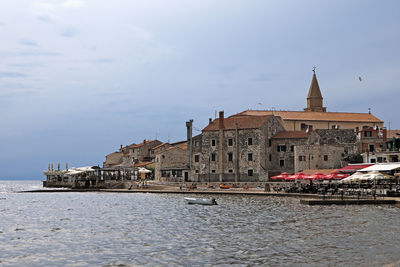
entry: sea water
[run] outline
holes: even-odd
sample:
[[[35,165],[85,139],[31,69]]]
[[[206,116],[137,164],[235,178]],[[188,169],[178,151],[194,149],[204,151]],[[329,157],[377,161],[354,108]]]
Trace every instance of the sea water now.
[[[183,198],[190,195],[135,193],[128,194],[90,192],[82,193],[17,193],[24,190],[42,189],[40,181],[0,181],[0,266],[133,266],[142,265],[161,266],[238,265],[301,266],[379,266],[387,264],[394,266],[400,265],[400,208],[388,205],[382,206],[309,206],[300,204],[299,199],[279,197],[223,195],[217,197],[218,206],[187,205]]]

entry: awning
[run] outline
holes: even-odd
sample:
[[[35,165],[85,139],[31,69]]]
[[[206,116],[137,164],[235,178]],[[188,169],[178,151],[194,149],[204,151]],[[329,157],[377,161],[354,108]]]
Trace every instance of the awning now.
[[[351,172],[355,172],[361,169],[365,169],[364,168],[372,166],[374,164],[353,164],[349,165],[343,168],[337,170],[340,172],[345,173]]]
[[[360,171],[389,171],[397,169],[400,169],[400,163],[384,163],[380,164],[376,164],[363,169]]]

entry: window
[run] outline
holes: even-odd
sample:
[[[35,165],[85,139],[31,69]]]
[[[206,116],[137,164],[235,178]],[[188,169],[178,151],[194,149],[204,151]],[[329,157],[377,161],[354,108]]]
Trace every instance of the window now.
[[[299,161],[306,161],[306,160],[305,156],[299,156]]]
[[[233,170],[231,169],[228,170],[229,173],[233,173]]]
[[[272,161],[272,154],[269,154],[269,161]]]
[[[234,139],[230,138],[228,140],[228,146],[232,146],[233,144],[233,140]]]
[[[200,145],[200,141],[195,141],[195,147],[199,147]]]
[[[324,161],[328,161],[328,155],[324,155]]]
[[[273,140],[269,139],[269,147],[273,146],[272,145],[272,141]]]
[[[278,145],[277,147],[277,151],[280,152],[286,152],[286,145]]]
[[[301,123],[301,127],[300,125],[302,131],[304,131],[308,129],[308,125],[304,123]]]
[[[248,171],[248,176],[253,176],[253,171],[254,170],[250,169]]]
[[[284,160],[280,160],[280,162],[279,163],[282,168],[284,165],[285,160],[284,162]]]
[[[199,155],[195,155],[194,160],[195,162],[199,162]]]
[[[375,150],[375,146],[371,144],[370,146],[369,144],[369,150],[370,152],[374,152]]]
[[[214,170],[211,170],[211,173],[216,173],[216,170],[212,169]]]
[[[291,145],[290,147],[290,151],[293,152],[294,152],[294,145]]]
[[[248,145],[253,145],[253,139],[252,138],[248,138]]]
[[[339,125],[332,125],[332,129],[339,129]]]
[[[339,143],[340,140],[340,136],[337,136],[336,139]]]
[[[371,158],[370,163],[376,163],[376,159],[375,158]]]
[[[217,154],[213,153],[211,155],[211,161],[216,161],[216,155]]]
[[[231,161],[229,162],[233,161],[233,153],[229,152],[228,155],[228,161]]]
[[[216,146],[216,141],[217,140],[213,139],[211,141],[211,146]]]
[[[248,161],[253,161],[253,153],[248,153]]]
[[[195,170],[195,173],[198,174],[199,172],[199,170]]]
[[[364,133],[364,137],[372,137],[372,132],[370,131],[365,131]]]
[[[162,155],[163,160],[165,157],[165,155]],[[134,158],[133,157],[133,159],[134,159]]]

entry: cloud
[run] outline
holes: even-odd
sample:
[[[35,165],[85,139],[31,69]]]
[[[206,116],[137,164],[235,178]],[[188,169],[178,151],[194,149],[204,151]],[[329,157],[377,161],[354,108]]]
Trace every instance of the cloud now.
[[[35,42],[30,40],[24,39],[23,38],[20,42],[20,44],[27,46],[31,46],[38,47],[38,44]]]
[[[69,27],[71,28],[68,28],[64,30],[60,33],[61,35],[62,36],[67,38],[71,38],[77,35],[78,34],[78,30],[75,28]]]
[[[13,57],[29,57],[27,56],[34,57],[44,56],[49,57],[56,57],[63,56],[63,54],[62,53],[54,52],[47,52],[29,51],[26,51],[22,52],[0,52],[0,58]]]
[[[252,81],[271,81],[273,75],[266,73],[261,73],[255,76],[250,79]]]
[[[102,57],[103,58],[99,58],[91,60],[90,61],[90,62],[95,63],[112,63],[116,60],[114,58],[110,58]]]
[[[42,1],[35,1],[37,2],[33,2],[32,6],[37,9],[51,11],[53,11],[55,8],[54,4],[48,2]]]
[[[42,16],[37,16],[37,19],[42,22],[47,23],[52,23],[53,21],[50,16],[44,15],[40,15]]]
[[[84,2],[80,0],[68,0],[61,4],[63,5],[60,5],[64,8],[79,8],[84,6]]]
[[[17,72],[0,72],[0,78],[23,78],[27,77],[27,75],[23,73]]]

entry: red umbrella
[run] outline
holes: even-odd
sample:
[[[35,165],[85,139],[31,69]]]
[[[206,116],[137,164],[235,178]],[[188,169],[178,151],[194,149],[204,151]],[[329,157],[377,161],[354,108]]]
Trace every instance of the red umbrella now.
[[[284,179],[288,177],[289,175],[288,173],[284,172],[280,174],[269,178],[273,179]]]
[[[298,172],[298,173],[291,175],[285,178],[285,180],[296,180],[303,179],[308,175],[306,175],[302,172]]]
[[[318,172],[313,175],[311,175],[305,178],[305,179],[312,180],[321,180],[325,178],[327,176],[319,172]]]
[[[332,180],[340,180],[345,178],[349,176],[348,174],[344,174],[339,172],[340,171],[335,171],[333,172],[332,172],[328,175],[327,175],[325,179]]]

